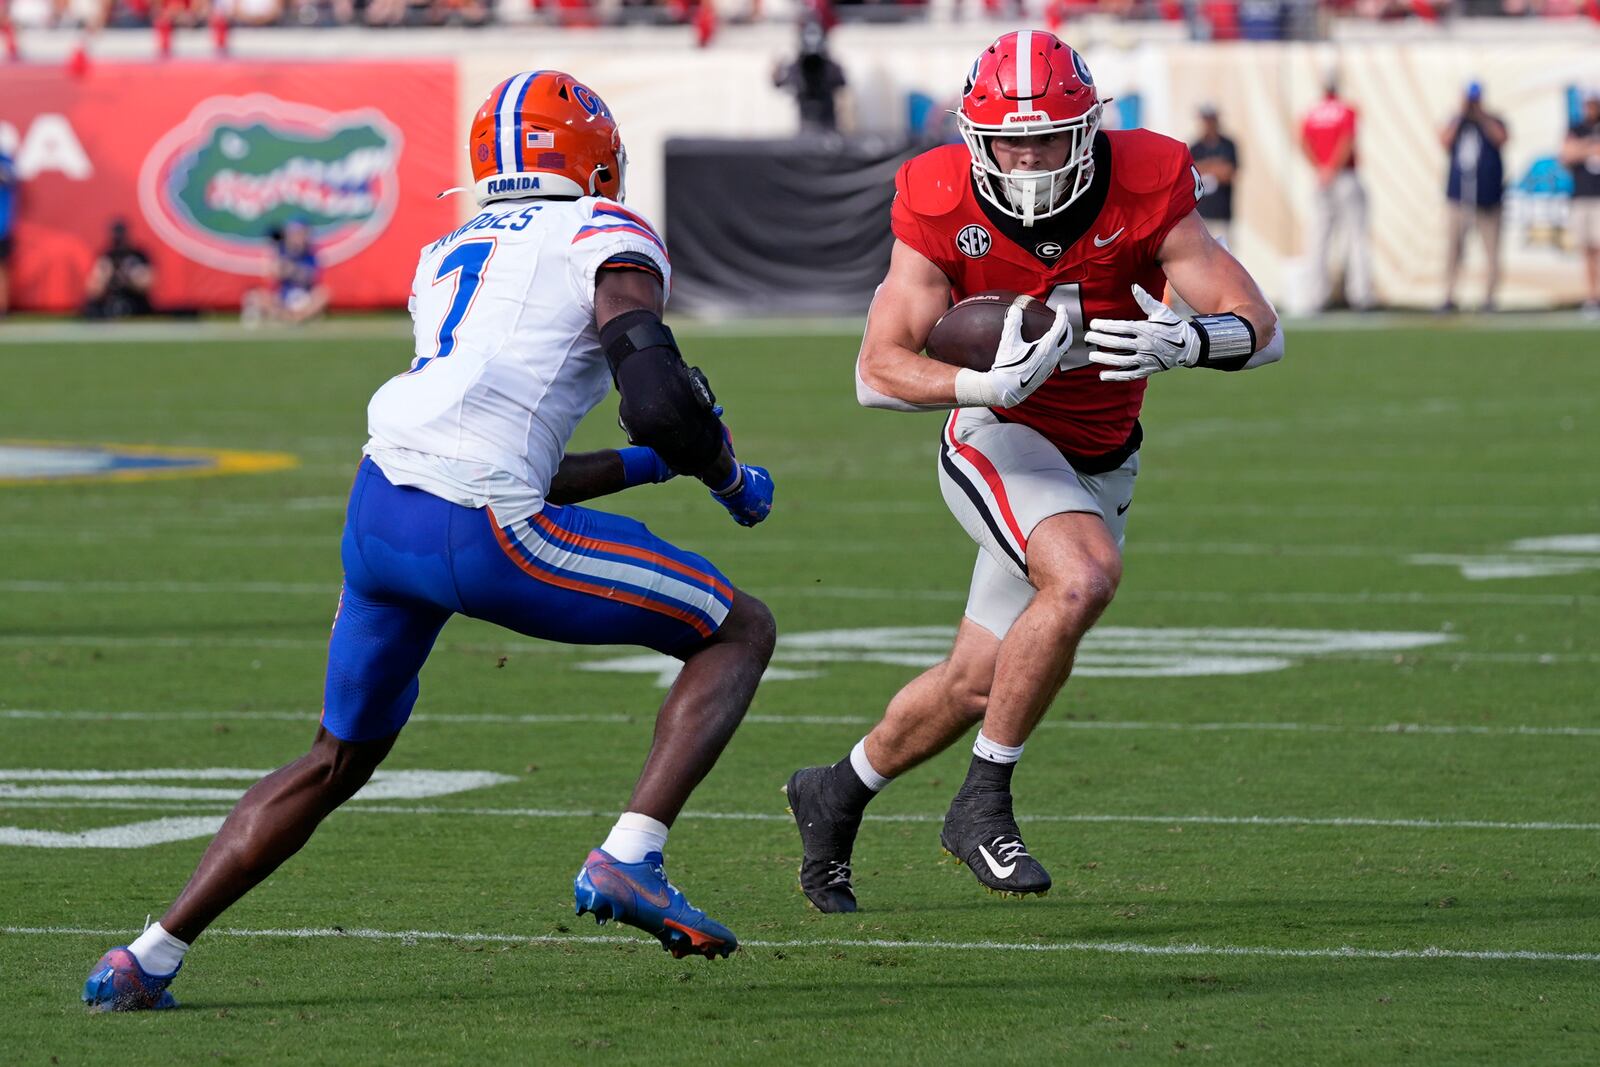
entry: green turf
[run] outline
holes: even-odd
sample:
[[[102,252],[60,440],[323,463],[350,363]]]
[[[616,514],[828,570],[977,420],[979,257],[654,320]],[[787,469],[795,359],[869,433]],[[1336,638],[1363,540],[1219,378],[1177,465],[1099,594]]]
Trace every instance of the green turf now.
[[[793,885],[798,846],[777,790],[794,766],[840,758],[915,666],[788,655],[779,666],[815,675],[765,684],[744,727],[672,836],[672,873],[697,901],[757,946],[725,962],[673,961],[658,949],[571,917],[570,877],[628,792],[661,691],[652,675],[578,670],[627,652],[542,646],[467,620],[452,622],[423,675],[423,700],[389,767],[499,772],[515,780],[482,789],[333,816],[309,847],[222,921],[231,930],[331,928],[507,935],[507,941],[207,936],[175,986],[183,1011],[136,1017],[87,1017],[76,991],[107,935],[0,932],[0,1065],[92,1062],[497,1063],[560,1062],[1153,1062],[1200,1054],[1224,1063],[1590,1063],[1600,1036],[1600,960],[1221,955],[1216,948],[1600,953],[1600,830],[1597,802],[1600,572],[1476,581],[1411,555],[1506,555],[1516,539],[1600,533],[1600,333],[1439,329],[1292,334],[1285,365],[1249,375],[1171,374],[1153,382],[1123,588],[1102,626],[1447,633],[1429,648],[1308,654],[1265,674],[1075,678],[1017,772],[1029,843],[1057,878],[1051,897],[1016,904],[987,897],[937,850],[937,823],[967,759],[951,751],[883,794],[856,852],[862,913],[835,918],[808,911]],[[0,489],[0,769],[270,768],[299,754],[311,734],[338,574],[337,537],[371,390],[407,361],[406,344],[349,330],[251,339],[0,346],[0,427],[4,437],[274,450],[300,457],[289,472],[207,479]],[[615,502],[670,539],[700,551],[773,607],[787,640],[824,629],[954,625],[974,550],[941,503],[933,474],[937,419],[861,411],[852,400],[852,337],[721,335],[685,337],[726,403],[742,454],[774,470],[779,505],[767,526],[739,530],[690,483],[644,488]],[[0,927],[131,930],[173,897],[204,845],[199,838],[134,850],[0,847]],[[67,832],[226,810],[220,801],[17,796],[0,782],[0,826]],[[617,443],[611,411],[586,422],[577,447]],[[1385,732],[1388,724],[1481,728],[1481,732]],[[1201,945],[1190,955],[1140,955],[1135,946]],[[1181,729],[1188,724],[1274,724],[1297,729]]]

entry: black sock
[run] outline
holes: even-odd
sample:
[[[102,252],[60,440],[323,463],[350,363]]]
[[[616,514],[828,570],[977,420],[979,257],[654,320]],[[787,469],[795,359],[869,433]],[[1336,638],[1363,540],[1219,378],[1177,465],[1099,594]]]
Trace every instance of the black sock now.
[[[996,763],[974,754],[972,758],[966,778],[961,788],[961,793],[986,792],[1009,792],[1012,776],[1017,763]]]
[[[832,787],[830,791],[832,798],[846,811],[861,812],[877,794],[863,782],[853,767],[850,756],[848,755],[830,768],[830,774]]]

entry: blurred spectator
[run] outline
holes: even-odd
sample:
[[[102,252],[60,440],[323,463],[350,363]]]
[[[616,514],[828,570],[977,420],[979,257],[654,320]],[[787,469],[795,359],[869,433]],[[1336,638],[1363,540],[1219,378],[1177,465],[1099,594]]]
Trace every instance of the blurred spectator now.
[[[0,146],[0,317],[4,317],[9,311],[9,264],[13,247],[14,218],[16,211],[16,191],[19,183],[12,158]]]
[[[1600,89],[1591,89],[1586,94],[1578,121],[1571,125],[1560,153],[1561,162],[1571,170],[1574,185],[1569,217],[1569,229],[1575,245],[1582,250],[1586,265],[1587,293],[1582,311],[1589,317],[1600,318]]]
[[[308,225],[300,221],[291,221],[273,236],[273,252],[264,287],[245,293],[241,318],[248,327],[265,321],[298,324],[320,315],[328,306],[330,294],[320,280],[320,272]]]
[[[1316,171],[1317,186],[1311,251],[1317,310],[1325,309],[1331,304],[1330,252],[1339,249],[1346,303],[1355,310],[1369,310],[1374,304],[1365,189],[1358,174],[1356,148],[1357,112],[1338,96],[1337,77],[1330,75],[1324,83],[1324,98],[1308,112],[1302,124],[1301,141],[1304,154]]]
[[[1203,194],[1197,205],[1197,210],[1214,236],[1226,246],[1230,240],[1233,211],[1233,186],[1238,164],[1238,156],[1235,142],[1221,133],[1218,112],[1212,104],[1201,104],[1198,112],[1201,124],[1201,136],[1189,148],[1200,176]]]
[[[214,0],[213,9],[234,25],[256,27],[276,25],[283,19],[284,7],[282,0]]]
[[[99,320],[151,314],[150,296],[155,276],[147,253],[131,242],[125,220],[117,219],[111,223],[108,246],[92,266],[85,285],[86,297],[83,312],[85,318]]]
[[[1474,80],[1466,88],[1462,109],[1442,131],[1441,139],[1450,156],[1446,195],[1448,203],[1449,244],[1443,310],[1455,311],[1455,293],[1468,231],[1475,228],[1484,242],[1487,264],[1487,278],[1484,310],[1494,309],[1500,275],[1502,206],[1505,192],[1502,149],[1509,135],[1504,120],[1484,110],[1481,84]]]
[[[843,68],[828,54],[826,29],[822,23],[808,18],[800,24],[800,54],[792,61],[777,68],[772,76],[775,87],[786,89],[796,96],[802,133],[835,131],[838,125],[836,93],[847,85]]]

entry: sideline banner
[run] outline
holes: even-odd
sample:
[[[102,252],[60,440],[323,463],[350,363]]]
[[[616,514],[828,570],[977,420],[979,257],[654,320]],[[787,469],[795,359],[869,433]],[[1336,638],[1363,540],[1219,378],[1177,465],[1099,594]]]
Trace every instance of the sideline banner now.
[[[271,231],[294,218],[309,222],[335,305],[347,307],[404,306],[419,248],[456,224],[457,206],[434,195],[453,184],[458,153],[455,67],[451,62],[246,62],[98,63],[78,78],[60,68],[0,67],[0,143],[11,152],[21,179],[12,265],[13,302],[19,308],[74,311],[82,302],[84,278],[106,241],[112,219],[126,219],[134,239],[153,259],[157,308],[238,308],[244,290],[261,285]]]

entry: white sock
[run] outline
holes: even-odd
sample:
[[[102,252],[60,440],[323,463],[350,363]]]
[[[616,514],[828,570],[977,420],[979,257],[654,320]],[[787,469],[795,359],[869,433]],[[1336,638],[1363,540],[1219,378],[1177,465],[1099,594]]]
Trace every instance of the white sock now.
[[[850,762],[853,769],[864,785],[875,793],[881,791],[892,779],[882,775],[873,768],[865,750],[865,737],[855,745],[850,754]]]
[[[663,853],[670,828],[654,818],[635,812],[625,812],[619,818],[601,848],[620,862],[629,863],[641,862],[651,852]]]
[[[144,970],[152,975],[169,975],[177,970],[190,946],[167,932],[159,922],[147,927],[142,934],[129,945],[129,949]]]
[[[995,764],[1013,764],[1019,761],[1025,745],[1010,746],[1002,745],[988,738],[980,729],[973,747],[973,754]]]

